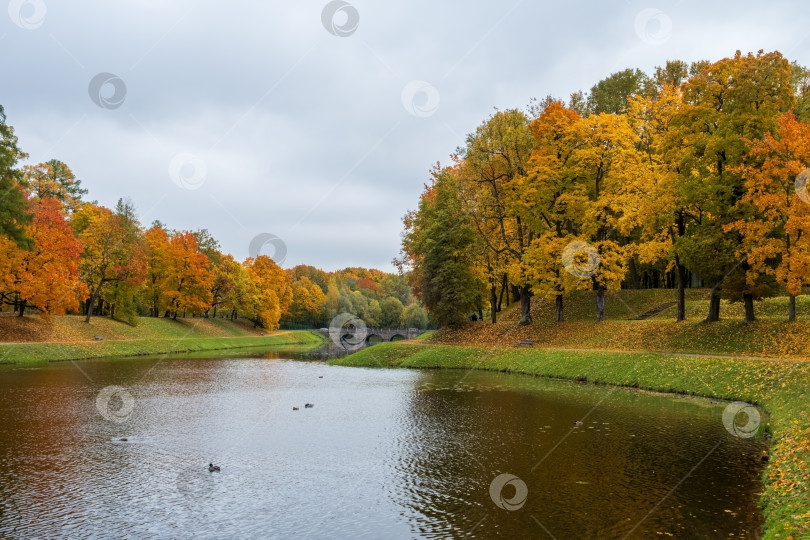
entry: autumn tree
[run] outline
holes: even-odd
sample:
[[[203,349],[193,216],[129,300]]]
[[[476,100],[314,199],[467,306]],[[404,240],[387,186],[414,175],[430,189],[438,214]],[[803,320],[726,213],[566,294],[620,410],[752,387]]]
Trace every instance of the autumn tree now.
[[[340,301],[340,293],[334,277],[333,277],[328,280],[327,286],[325,304],[326,319],[330,321],[340,313],[339,305]]]
[[[676,273],[677,301],[676,321],[680,322],[686,319],[685,289],[687,284],[687,268],[684,261],[683,244],[680,240],[687,235],[687,226],[702,219],[704,200],[692,194],[693,183],[684,181],[680,173],[681,164],[680,157],[685,151],[682,133],[674,133],[673,120],[679,112],[682,102],[680,89],[668,83],[678,81],[687,73],[685,65],[672,66],[669,62],[666,73],[658,73],[656,78],[661,80],[660,92],[654,96],[637,96],[630,100],[628,115],[631,125],[639,137],[639,148],[642,153],[642,166],[646,171],[646,197],[641,198],[639,211],[641,234],[635,250],[642,264],[664,260]]]
[[[289,308],[292,302],[292,289],[287,274],[273,260],[266,256],[260,255],[254,259],[250,258],[243,263],[250,279],[248,297],[248,302],[251,308],[251,317],[255,325],[271,330],[277,328],[281,317]]]
[[[619,290],[627,270],[626,262],[631,248],[630,232],[639,226],[639,211],[642,199],[647,195],[645,188],[646,171],[642,165],[643,155],[639,150],[637,136],[631,127],[626,116],[602,113],[581,119],[571,126],[572,136],[576,138],[576,149],[572,152],[573,196],[583,202],[583,213],[574,228],[577,238],[590,244],[598,256],[592,257],[580,249],[576,256],[596,259],[588,263],[586,271],[596,295],[597,321],[604,320],[604,300],[606,290]]]
[[[746,160],[739,168],[743,178],[745,193],[739,203],[748,207],[745,217],[728,225],[726,229],[735,231],[743,238],[738,250],[738,256],[746,259],[749,266],[746,287],[755,286],[763,274],[773,276],[789,295],[789,320],[794,321],[796,316],[795,299],[803,284],[810,283],[810,197],[807,190],[810,162],[810,125],[798,121],[792,113],[785,113],[779,119],[779,128],[774,134],[768,133],[760,140],[748,140],[749,150]],[[753,313],[746,312],[746,320],[753,320]]]
[[[143,240],[141,226],[138,220],[134,204],[128,199],[118,199],[114,212],[124,232],[123,238],[128,244],[129,257],[125,264],[118,266],[118,279],[108,281],[102,289],[102,296],[109,307],[109,314],[110,318],[127,322],[131,324],[137,324],[138,305],[147,268],[146,252]]]
[[[79,259],[82,244],[77,240],[62,213],[60,203],[53,198],[45,198],[32,203],[33,219],[24,232],[33,242],[32,250],[21,248],[9,237],[0,237],[0,251],[3,264],[0,285],[4,301],[15,304],[19,311],[19,316],[23,316],[27,307],[35,308],[46,317],[62,314],[77,307],[79,295],[85,290],[79,279]]]
[[[690,202],[700,202],[704,213],[690,225],[686,235],[678,241],[690,267],[697,270],[703,279],[712,284],[708,321],[718,321],[721,294],[733,301],[744,301],[747,319],[753,318],[753,302],[764,290],[749,273],[752,269],[746,257],[740,258],[737,249],[742,239],[739,233],[725,227],[741,218],[747,207],[741,200],[744,194],[744,184],[739,168],[747,151],[745,140],[761,139],[767,131],[775,131],[778,116],[789,109],[793,101],[793,90],[790,83],[791,67],[779,52],[742,55],[739,51],[733,56],[705,66],[683,85],[683,104],[673,119],[672,136],[680,138],[683,144],[676,160],[680,186]]]
[[[25,182],[35,198],[53,198],[61,202],[68,212],[75,212],[81,207],[82,203],[81,197],[87,193],[86,189],[81,188],[81,182],[66,164],[54,159],[37,165],[25,166],[22,170]]]
[[[466,211],[470,214],[482,245],[491,256],[489,267],[493,268],[493,257],[504,257],[512,283],[519,287],[521,306],[520,324],[531,324],[531,280],[523,260],[526,249],[530,246],[535,234],[525,221],[527,209],[517,208],[518,194],[526,181],[527,165],[534,143],[534,138],[528,128],[528,118],[518,110],[498,111],[476,129],[475,133],[469,135],[461,157],[459,176],[466,185],[463,189]],[[482,258],[486,260],[486,253],[481,253]]]
[[[189,231],[176,231],[169,237],[167,251],[168,275],[164,280],[166,304],[165,316],[170,316],[175,319],[181,312],[184,317],[189,310],[192,314],[201,314],[210,308],[212,301],[212,295],[211,290],[214,279],[213,274],[210,269],[208,257],[200,251],[195,236]]]
[[[526,213],[526,221],[534,230],[541,231],[528,247],[526,255],[528,271],[535,281],[535,292],[543,296],[553,296],[555,300],[556,322],[563,322],[564,295],[580,286],[583,280],[576,280],[562,265],[563,251],[574,238],[574,233],[585,210],[586,200],[575,188],[575,176],[572,172],[571,156],[576,147],[577,138],[573,136],[572,128],[581,118],[575,111],[566,108],[559,102],[552,102],[529,126],[536,141],[528,166],[527,180],[523,185],[519,195],[523,206],[531,210]]]
[[[71,225],[83,244],[83,251],[80,264],[82,280],[87,287],[88,293],[85,303],[85,322],[89,323],[95,307],[97,314],[102,315],[102,292],[107,284],[127,280],[136,280],[142,276],[143,257],[136,256],[138,241],[138,230],[136,224],[127,224],[121,216],[106,208],[85,202],[72,216]]]
[[[293,299],[285,319],[297,324],[312,325],[319,325],[323,320],[324,309],[326,301],[326,296],[318,285],[314,283],[307,277],[303,276],[292,283],[292,297]]]
[[[307,277],[312,282],[318,285],[325,294],[326,294],[331,277],[324,271],[309,265],[297,265],[288,271],[291,275],[291,280],[295,281],[303,277]]]
[[[159,224],[155,224],[144,233],[144,243],[146,254],[146,278],[144,284],[144,296],[152,317],[158,317],[166,308],[167,304],[166,295],[170,273],[169,248],[169,239],[167,231]]]

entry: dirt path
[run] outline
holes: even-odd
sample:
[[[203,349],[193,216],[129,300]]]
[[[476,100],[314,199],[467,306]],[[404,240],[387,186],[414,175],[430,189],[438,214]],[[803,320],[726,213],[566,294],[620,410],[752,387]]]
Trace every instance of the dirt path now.
[[[91,339],[67,341],[17,341],[13,342],[5,341],[0,341],[0,346],[7,345],[41,345],[45,344],[62,345],[71,345],[102,342],[128,342],[146,340],[156,340],[179,341],[186,339],[231,339],[250,338],[275,337],[287,335],[291,331],[279,331],[261,335],[231,336],[188,336],[176,337],[154,338],[109,339],[97,340]]]
[[[810,358],[798,357],[776,357],[741,355],[728,355],[720,354],[654,350],[629,350],[613,349],[579,348],[544,347],[542,346],[534,347],[524,347],[522,349],[559,352],[598,353],[631,354],[649,354],[675,356],[684,357],[756,361],[809,363]],[[457,346],[484,347],[479,344],[459,344],[429,343],[414,341],[409,341],[409,343],[416,344],[423,344],[433,346],[445,346],[452,347]],[[514,346],[504,345],[494,345],[494,347],[503,348],[515,348]]]

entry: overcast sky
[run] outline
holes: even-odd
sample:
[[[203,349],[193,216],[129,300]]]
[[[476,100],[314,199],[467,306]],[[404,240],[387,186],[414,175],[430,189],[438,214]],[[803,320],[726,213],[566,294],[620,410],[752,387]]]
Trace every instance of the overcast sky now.
[[[398,255],[402,215],[415,206],[434,162],[448,163],[448,157],[494,109],[525,108],[532,97],[566,96],[628,66],[648,71],[670,59],[719,59],[736,51],[780,50],[791,60],[810,65],[810,2],[610,1],[408,1],[240,0],[227,2],[151,0],[127,1],[2,0],[9,4],[7,16],[0,11],[0,100],[30,164],[57,158],[67,163],[89,191],[89,198],[111,208],[120,196],[132,198],[144,225],[158,219],[175,229],[207,228],[237,260],[247,257],[254,237],[276,235],[286,246],[285,268],[304,262],[329,270],[357,265],[392,270],[391,259]],[[272,240],[261,251],[273,256]]]

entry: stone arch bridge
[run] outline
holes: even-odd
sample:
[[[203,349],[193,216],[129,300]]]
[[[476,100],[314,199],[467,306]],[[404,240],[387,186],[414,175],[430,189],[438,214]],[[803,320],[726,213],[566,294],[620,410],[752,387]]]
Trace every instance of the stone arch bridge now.
[[[394,341],[400,339],[413,339],[426,332],[426,330],[411,328],[373,328],[369,327],[365,329],[366,335],[365,342],[370,343],[375,337],[379,338],[383,341]],[[342,328],[341,338],[353,337],[356,331],[363,332],[362,328],[359,330],[351,328]],[[318,332],[328,338],[330,338],[330,334],[329,329],[321,328]]]

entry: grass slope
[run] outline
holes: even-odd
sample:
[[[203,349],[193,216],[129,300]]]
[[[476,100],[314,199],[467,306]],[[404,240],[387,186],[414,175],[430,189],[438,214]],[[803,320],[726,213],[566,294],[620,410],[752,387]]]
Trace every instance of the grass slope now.
[[[190,352],[199,352],[251,347],[275,347],[291,345],[319,345],[325,339],[318,334],[306,331],[280,331],[269,333],[256,329],[247,321],[232,321],[224,319],[187,319],[143,318],[134,326],[104,318],[93,318],[90,324],[84,323],[83,318],[74,316],[54,317],[51,322],[35,318],[0,316],[0,335],[6,343],[0,343],[0,364],[24,364],[114,356],[127,356]],[[93,338],[97,335],[105,338],[99,342]]]
[[[53,317],[50,321],[34,316],[18,317],[4,313],[0,318],[0,342],[63,342],[92,341],[97,334],[108,340],[137,339],[160,339],[188,337],[194,338],[233,337],[261,336],[264,330],[255,328],[248,320],[184,318],[179,319],[140,317],[135,326],[103,317],[93,317],[89,324],[84,322],[84,317],[74,315]]]
[[[691,288],[687,293],[687,321],[675,323],[676,307],[672,307],[647,320],[628,320],[663,304],[675,301],[675,290],[625,290],[610,294],[606,300],[606,320],[600,324],[595,321],[594,293],[582,292],[566,298],[564,323],[555,323],[553,299],[534,298],[532,313],[534,324],[518,327],[519,313],[518,306],[514,304],[503,310],[494,326],[488,321],[467,323],[442,329],[430,338],[428,342],[488,346],[510,346],[521,340],[534,340],[536,345],[552,348],[578,348],[637,351],[644,350],[673,353],[722,354],[769,357],[790,357],[801,358],[810,356],[810,317],[810,297],[802,296],[797,299],[798,321],[787,322],[787,297],[769,299],[756,304],[759,320],[748,324],[742,322],[742,305],[723,303],[721,313],[724,319],[715,323],[703,323],[708,305],[708,290]]]

